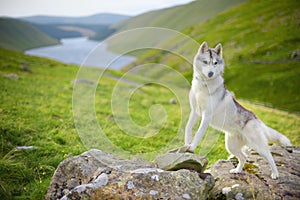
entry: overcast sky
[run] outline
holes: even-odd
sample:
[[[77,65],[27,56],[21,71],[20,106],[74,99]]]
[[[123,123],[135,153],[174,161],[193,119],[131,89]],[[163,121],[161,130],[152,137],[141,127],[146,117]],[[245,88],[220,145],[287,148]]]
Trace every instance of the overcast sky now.
[[[187,3],[193,0],[0,0],[0,16],[6,16],[15,17],[37,15],[48,15],[71,16],[84,16],[93,14],[106,12],[107,13],[117,13],[129,15],[136,15],[151,10],[164,8]]]

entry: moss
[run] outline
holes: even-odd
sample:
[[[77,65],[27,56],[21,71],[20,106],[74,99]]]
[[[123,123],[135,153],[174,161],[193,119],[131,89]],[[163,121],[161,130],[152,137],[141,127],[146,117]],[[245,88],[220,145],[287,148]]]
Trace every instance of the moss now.
[[[259,173],[258,168],[259,167],[255,164],[251,163],[245,163],[243,169],[244,170],[251,174],[258,174]]]

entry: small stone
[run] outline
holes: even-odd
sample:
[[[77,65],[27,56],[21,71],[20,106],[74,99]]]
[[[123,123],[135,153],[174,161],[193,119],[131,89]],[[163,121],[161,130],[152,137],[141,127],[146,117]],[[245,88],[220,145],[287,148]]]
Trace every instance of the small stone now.
[[[28,65],[20,65],[20,68],[24,71],[32,73],[30,72],[32,72]]]
[[[190,195],[186,193],[187,194],[183,194],[182,197],[185,199],[191,199]]]
[[[224,187],[222,190],[222,194],[226,194],[225,195],[229,193],[231,191],[231,187]]]
[[[14,149],[18,151],[23,150],[30,150],[38,148],[39,147],[33,146],[18,146]]]
[[[94,84],[94,82],[90,80],[84,79],[76,79],[74,80],[70,83],[75,84],[92,84],[90,85]]]
[[[171,98],[169,101],[169,103],[173,104],[177,104],[177,100],[175,98]]]
[[[133,189],[134,187],[134,185],[132,181],[128,181],[126,185],[128,189]]]
[[[109,179],[107,174],[106,173],[102,173],[94,182],[94,188],[99,188],[103,186],[106,186],[108,182]]]
[[[20,78],[19,77],[17,74],[12,73],[4,75],[5,78],[16,79],[16,80]]]
[[[204,170],[208,162],[206,158],[197,154],[189,153],[169,153],[156,157],[155,163],[156,162],[158,167],[165,170],[170,171],[175,171],[181,169],[185,169],[194,170],[200,173],[202,173]]]
[[[154,190],[150,190],[149,194],[153,196],[158,194],[158,191]]]
[[[159,176],[157,175],[153,175],[150,177],[154,180],[159,181]]]
[[[293,52],[292,53],[290,57],[292,58],[290,59],[300,59],[300,49],[298,49]]]
[[[238,193],[235,195],[235,199],[238,200],[244,200],[243,194],[242,193]]]

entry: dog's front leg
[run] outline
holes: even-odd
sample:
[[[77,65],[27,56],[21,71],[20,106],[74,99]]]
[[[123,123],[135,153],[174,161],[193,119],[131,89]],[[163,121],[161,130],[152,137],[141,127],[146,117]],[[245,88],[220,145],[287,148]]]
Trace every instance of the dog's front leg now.
[[[194,126],[198,120],[200,116],[197,114],[195,110],[192,110],[190,114],[189,119],[185,128],[185,146],[191,145],[192,141],[192,130]]]
[[[201,123],[197,131],[193,141],[190,147],[189,148],[190,151],[194,151],[200,142],[202,138],[204,135],[204,134],[208,127],[211,119],[211,117],[212,116],[208,115],[207,111],[203,111],[202,114],[202,118]]]

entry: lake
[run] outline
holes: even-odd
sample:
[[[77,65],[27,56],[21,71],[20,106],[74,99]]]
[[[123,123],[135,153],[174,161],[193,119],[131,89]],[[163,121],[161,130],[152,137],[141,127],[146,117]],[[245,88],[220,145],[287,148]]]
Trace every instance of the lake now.
[[[122,55],[108,51],[107,48],[107,44],[95,41],[90,40],[85,37],[79,37],[77,38],[66,38],[61,40],[61,44],[57,45],[38,48],[32,49],[25,51],[26,54],[31,55],[50,58],[69,64],[74,64],[93,67],[97,67],[104,68],[108,67],[111,69],[119,69],[136,60],[136,58],[132,56]],[[97,53],[90,54],[96,48]],[[114,62],[108,64],[110,60],[114,60]]]

